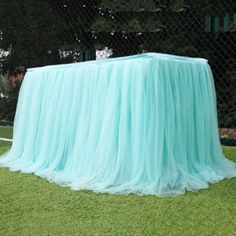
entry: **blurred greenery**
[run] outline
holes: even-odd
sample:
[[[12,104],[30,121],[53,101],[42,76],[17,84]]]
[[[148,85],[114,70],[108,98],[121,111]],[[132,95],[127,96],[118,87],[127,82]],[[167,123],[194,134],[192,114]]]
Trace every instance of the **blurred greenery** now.
[[[41,66],[41,65],[58,63],[58,51],[61,41],[58,35],[61,29],[60,22],[56,14],[53,14],[52,8],[48,6],[48,1],[40,1],[34,0],[25,2],[23,5],[21,1],[15,0],[8,1],[4,0],[0,2],[0,30],[2,33],[2,37],[0,41],[0,48],[6,50],[10,50],[10,56],[6,57],[3,64],[2,70],[11,74],[15,73],[15,69],[20,66],[24,66],[25,68],[35,66]]]
[[[235,51],[235,44],[236,36],[234,32],[221,30],[226,12],[231,14],[236,13],[235,1],[209,0],[201,0],[197,1],[187,0],[162,0],[158,1],[152,0],[114,0],[52,1],[48,0],[40,1],[34,0],[23,2],[16,0],[2,0],[0,4],[0,48],[10,53],[8,57],[3,57],[0,61],[0,75],[16,75],[19,66],[24,73],[27,67],[41,66],[47,64],[66,63],[80,60],[95,59],[95,53],[90,53],[97,48],[102,49],[107,47],[113,51],[113,57],[134,54],[149,51],[201,57],[208,59],[214,74],[217,91],[219,122],[220,127],[236,127],[236,115],[235,106],[236,102],[235,81],[236,68]],[[0,119],[13,119],[17,98],[17,86],[6,99],[0,96]],[[207,17],[211,17],[208,23],[214,25],[214,17],[221,19],[218,33],[206,29]],[[88,51],[87,56],[83,51]]]
[[[0,95],[0,125],[7,124],[12,124],[15,114],[19,91],[21,85],[21,81],[15,81],[13,86],[12,82],[7,75],[4,76],[0,74],[0,93],[1,93],[5,96],[1,97]]]

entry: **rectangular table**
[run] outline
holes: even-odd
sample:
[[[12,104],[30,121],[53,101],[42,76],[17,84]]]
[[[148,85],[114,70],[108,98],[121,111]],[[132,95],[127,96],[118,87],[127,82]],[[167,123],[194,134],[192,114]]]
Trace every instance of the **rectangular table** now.
[[[136,193],[142,195],[151,194],[160,196],[181,194],[186,191],[193,191],[208,187],[208,184],[236,176],[235,164],[224,157],[221,150],[218,133],[214,83],[210,67],[206,59],[183,57],[154,53],[148,53],[132,56],[70,64],[28,69],[20,91],[14,125],[14,133],[12,149],[0,159],[0,166],[9,167],[11,171],[20,171],[24,173],[33,173],[63,186],[68,186],[74,190],[87,189],[97,192],[116,193],[121,194]]]

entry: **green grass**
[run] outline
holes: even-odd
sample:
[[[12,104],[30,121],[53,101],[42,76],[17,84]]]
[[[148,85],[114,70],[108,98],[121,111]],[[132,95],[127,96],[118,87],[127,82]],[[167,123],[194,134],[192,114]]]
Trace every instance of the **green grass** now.
[[[2,138],[6,138],[11,139],[12,137],[12,127],[6,126],[0,126],[0,137]]]
[[[167,235],[188,236],[194,235],[225,236],[231,236],[236,235],[236,179],[226,180],[210,186],[209,189],[203,190],[196,193],[189,193],[176,197],[161,198],[152,196],[139,197],[135,195],[121,196],[102,194],[98,194],[88,191],[74,191],[60,187],[34,175],[28,175],[15,172],[10,172],[5,168],[0,168],[0,235],[85,235],[149,235],[153,236],[158,235],[169,236]],[[224,147],[225,155],[236,162],[236,147]],[[9,143],[1,142],[0,153],[2,153],[9,148]]]

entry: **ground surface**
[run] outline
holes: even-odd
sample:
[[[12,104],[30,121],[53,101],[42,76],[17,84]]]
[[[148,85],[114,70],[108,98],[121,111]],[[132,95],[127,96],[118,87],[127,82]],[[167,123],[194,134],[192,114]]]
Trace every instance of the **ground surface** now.
[[[118,196],[103,194],[97,194],[87,191],[74,191],[60,187],[36,176],[23,174],[14,172],[9,172],[8,169],[0,168],[0,235],[82,235],[113,235],[161,235],[165,236],[172,235],[182,236],[187,235],[232,236],[236,235],[236,179],[226,180],[210,186],[209,189],[203,190],[196,193],[187,193],[178,197],[166,198],[160,198],[152,196],[141,197],[134,195],[122,196]],[[230,159],[236,161],[236,147],[224,147],[225,155]],[[11,138],[11,128],[0,128],[0,136],[3,137]],[[10,143],[4,142],[0,142],[0,154],[6,151],[10,147]]]

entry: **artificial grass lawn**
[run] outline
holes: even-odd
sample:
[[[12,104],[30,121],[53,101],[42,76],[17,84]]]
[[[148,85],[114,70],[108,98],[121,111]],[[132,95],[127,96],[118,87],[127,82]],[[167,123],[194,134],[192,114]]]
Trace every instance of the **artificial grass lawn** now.
[[[236,235],[236,179],[226,180],[210,186],[210,188],[196,193],[187,193],[183,195],[175,197],[162,198],[151,196],[140,197],[135,195],[121,196],[102,194],[98,194],[88,191],[73,191],[67,188],[63,188],[56,185],[36,176],[12,172],[5,168],[0,168],[0,235],[102,235],[164,235],[162,236],[175,235],[179,236],[188,235],[231,236]],[[236,161],[236,147],[224,147],[225,155],[230,159]],[[0,154],[9,149],[9,143],[4,142],[0,142]]]

